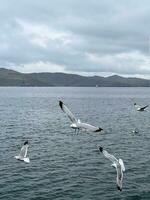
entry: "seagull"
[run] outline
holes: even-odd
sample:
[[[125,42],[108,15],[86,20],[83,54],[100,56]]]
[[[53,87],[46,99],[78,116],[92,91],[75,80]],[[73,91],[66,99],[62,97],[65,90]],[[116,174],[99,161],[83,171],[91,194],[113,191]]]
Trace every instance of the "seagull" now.
[[[133,133],[139,133],[138,129],[135,128],[132,132]]]
[[[122,159],[116,159],[113,155],[109,154],[106,150],[103,149],[103,147],[99,147],[99,151],[103,153],[105,157],[109,159],[109,160],[113,162],[113,164],[111,166],[115,167],[117,172],[117,176],[116,181],[118,190],[122,191],[122,187],[123,175],[124,170],[125,172],[125,167]]]
[[[22,147],[20,152],[18,156],[15,156],[16,159],[22,161],[27,162],[25,163],[30,163],[30,160],[28,156],[27,158],[28,145],[29,147],[28,142],[29,141],[25,141],[23,146]]]
[[[150,105],[147,105],[143,107],[140,106],[135,103],[134,104],[134,105],[137,111],[145,111],[145,109]]]
[[[61,101],[59,101],[59,105],[60,107],[63,111],[64,112],[65,112],[71,121],[73,123],[69,126],[74,129],[76,130],[74,131],[79,130],[83,130],[95,132],[99,132],[103,130],[102,128],[91,125],[86,123],[82,123],[79,119],[76,119],[72,112],[71,112],[65,104]]]

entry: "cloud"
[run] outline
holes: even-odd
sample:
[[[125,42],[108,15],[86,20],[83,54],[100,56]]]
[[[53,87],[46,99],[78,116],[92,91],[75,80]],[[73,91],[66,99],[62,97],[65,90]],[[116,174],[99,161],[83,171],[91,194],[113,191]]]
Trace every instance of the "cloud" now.
[[[121,1],[109,0],[104,1],[90,0],[77,1],[67,0],[57,0],[53,1],[45,0],[42,1],[38,0],[24,0],[20,1],[14,0],[10,1],[6,0],[2,0],[0,10],[0,22],[1,26],[0,33],[0,67],[5,67],[14,69],[25,72],[52,71],[72,72],[88,74],[93,73],[116,73],[124,75],[139,75],[143,76],[150,75],[149,65],[150,31],[150,8],[148,0],[138,1],[132,0]]]
[[[87,54],[88,59],[93,63],[100,66],[101,73],[102,72],[109,72],[121,74],[133,74],[131,75],[138,74],[144,74],[146,75],[147,73],[150,74],[150,70],[149,66],[150,62],[149,63],[149,58],[143,54],[137,51],[133,51],[135,52],[121,53],[119,53],[114,55],[110,55],[100,56],[93,54]],[[97,67],[96,67],[95,70],[99,68]]]
[[[39,45],[40,47],[47,48],[49,43],[55,41],[56,41],[58,47],[60,46],[58,45],[64,46],[69,45],[71,42],[71,35],[68,33],[55,30],[50,28],[46,25],[45,24],[41,24],[29,23],[20,19],[16,19],[16,21],[20,26],[22,29],[22,34],[25,36],[27,36],[32,44]]]

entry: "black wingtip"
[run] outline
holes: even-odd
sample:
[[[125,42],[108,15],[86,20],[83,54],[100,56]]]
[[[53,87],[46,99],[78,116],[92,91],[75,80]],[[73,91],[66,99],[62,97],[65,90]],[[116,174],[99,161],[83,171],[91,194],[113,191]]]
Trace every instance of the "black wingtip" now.
[[[137,105],[135,102],[134,105]]]
[[[59,101],[59,105],[61,108],[62,110],[63,108],[63,102],[61,101]]]
[[[96,131],[93,132],[99,132],[103,130],[103,129],[99,127]]]
[[[122,187],[121,189],[118,185],[117,188],[119,191],[122,191]]]
[[[25,145],[29,144],[28,140],[24,142],[24,146]]]
[[[99,147],[99,151],[102,152],[103,152],[103,147]]]

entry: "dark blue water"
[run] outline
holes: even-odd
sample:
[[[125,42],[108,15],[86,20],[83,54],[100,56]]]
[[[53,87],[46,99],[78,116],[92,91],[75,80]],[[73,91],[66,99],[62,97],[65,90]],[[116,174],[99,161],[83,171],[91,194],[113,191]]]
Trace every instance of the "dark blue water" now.
[[[75,200],[79,199],[84,200],[138,200],[142,199],[146,200],[150,200],[150,108],[145,112],[140,113],[135,111],[133,105],[134,102],[144,105],[150,103],[150,88],[0,88],[0,200],[7,200]],[[76,115],[81,120],[101,127],[105,130],[102,134],[81,132],[77,135],[69,126],[70,122],[58,105],[58,100],[63,100]],[[110,161],[97,151],[96,145],[101,145],[118,158],[122,158],[125,164],[126,170],[124,174],[123,191],[119,192],[116,188],[116,172],[111,166]],[[30,143],[29,150],[30,164],[17,161],[14,157],[20,150],[21,146],[27,138]],[[131,133],[136,127],[139,131],[138,135]]]

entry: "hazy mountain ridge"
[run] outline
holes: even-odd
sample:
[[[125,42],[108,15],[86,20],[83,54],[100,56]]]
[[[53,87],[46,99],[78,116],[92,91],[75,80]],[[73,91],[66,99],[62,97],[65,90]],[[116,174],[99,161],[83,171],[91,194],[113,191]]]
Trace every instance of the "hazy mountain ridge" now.
[[[137,78],[126,78],[119,76],[116,75],[107,77],[96,76],[92,76],[86,77],[88,76],[82,76],[74,74],[56,73],[29,73],[31,74],[17,72],[17,71],[5,69],[6,68],[0,68],[0,86],[63,86],[70,87],[68,86],[85,87],[94,87],[97,85],[100,87],[150,87],[150,80],[143,79]]]

